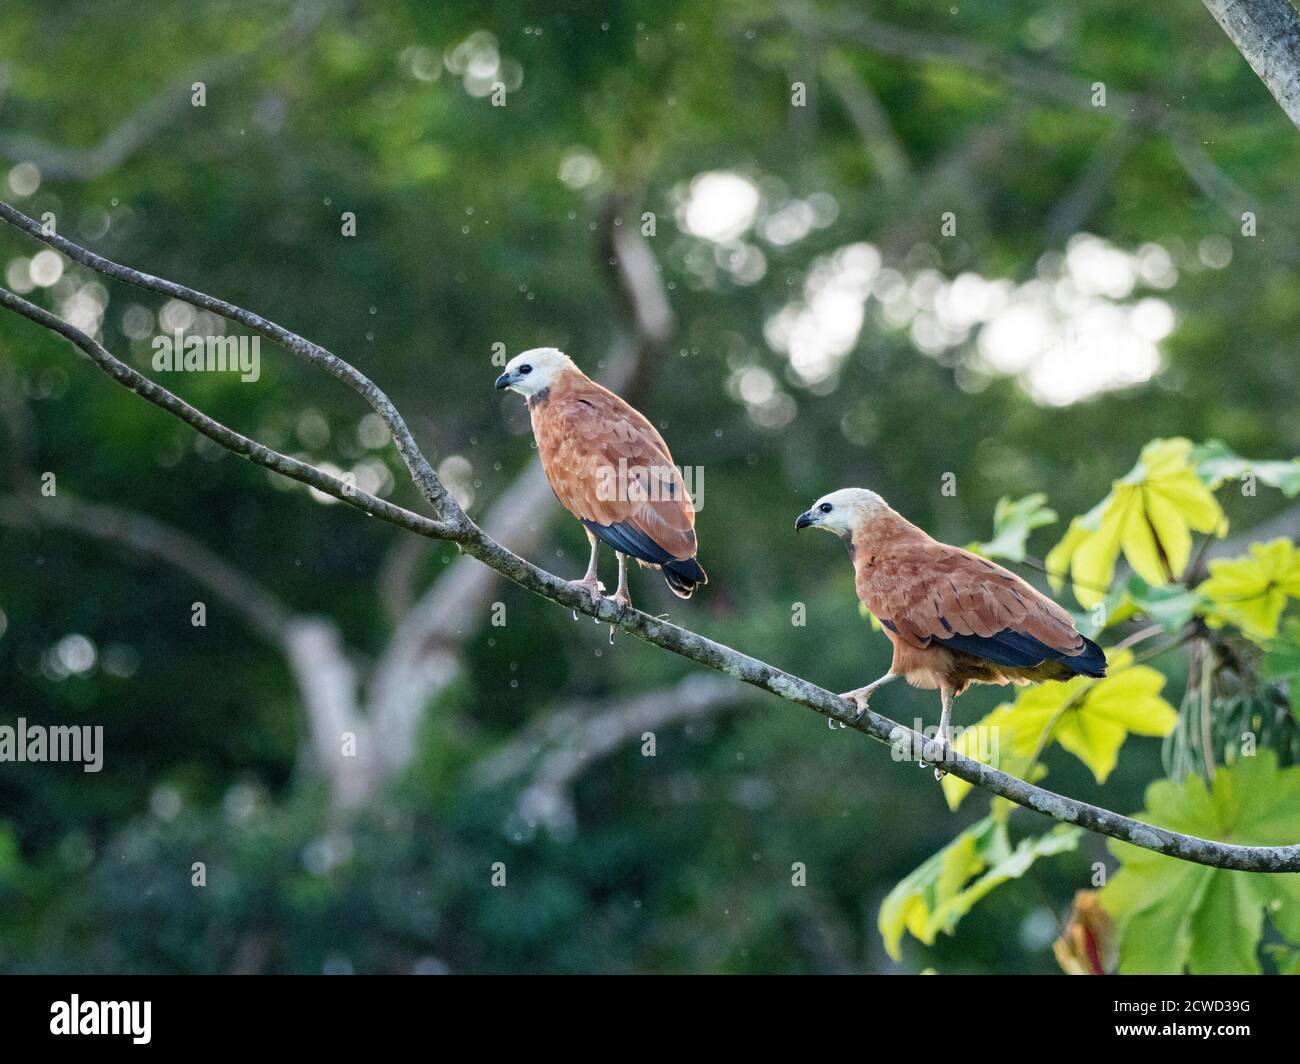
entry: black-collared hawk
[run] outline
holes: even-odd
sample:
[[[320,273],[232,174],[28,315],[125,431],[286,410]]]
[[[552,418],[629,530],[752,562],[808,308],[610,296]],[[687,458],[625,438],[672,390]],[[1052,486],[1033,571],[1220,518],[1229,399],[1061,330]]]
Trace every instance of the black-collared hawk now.
[[[1017,684],[1105,675],[1106,661],[1102,648],[1078,632],[1069,613],[1014,573],[966,550],[939,542],[889,507],[877,493],[852,487],[825,495],[796,519],[796,530],[814,526],[834,533],[846,543],[855,571],[857,597],[879,620],[894,649],[890,672],[871,684],[844,694],[865,712],[871,692],[900,675],[913,687],[940,690],[942,709],[937,739],[947,748],[952,702],[971,684]]]
[[[602,541],[617,553],[620,579],[613,600],[623,608],[631,605],[627,584],[627,558],[634,558],[641,566],[660,569],[670,590],[680,598],[689,598],[697,585],[707,583],[707,575],[696,559],[695,508],[663,437],[643,415],[614,393],[587,377],[568,356],[553,347],[525,351],[510,361],[496,381],[496,389],[510,389],[526,397],[543,471],[561,504],[583,524],[592,548],[587,573],[573,583],[597,598],[604,589],[597,576],[597,555]]]

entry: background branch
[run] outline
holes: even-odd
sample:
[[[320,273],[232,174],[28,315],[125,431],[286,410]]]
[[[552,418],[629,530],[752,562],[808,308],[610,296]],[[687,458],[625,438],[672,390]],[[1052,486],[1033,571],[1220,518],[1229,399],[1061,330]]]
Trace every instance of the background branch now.
[[[368,724],[358,711],[356,674],[337,626],[326,618],[293,614],[284,603],[246,573],[188,534],[149,517],[123,508],[80,500],[64,492],[54,496],[0,496],[0,523],[12,528],[53,528],[124,546],[143,557],[173,567],[237,611],[264,640],[283,657],[294,678],[306,714],[313,761],[329,783],[332,802],[340,809],[354,809],[372,793],[375,782],[375,760]],[[342,743],[347,732],[357,736],[354,756],[343,756]]]
[[[523,775],[529,778],[517,804],[517,814],[527,824],[539,823],[558,834],[571,834],[576,824],[572,793],[575,782],[596,763],[641,737],[644,733],[732,708],[745,697],[744,689],[728,678],[691,674],[675,684],[623,699],[593,704],[584,702],[570,703],[478,763],[472,771],[474,786],[492,791]]]
[[[301,0],[281,28],[250,52],[221,57],[199,67],[177,80],[164,91],[141,106],[95,144],[84,147],[59,146],[29,135],[0,133],[0,158],[34,164],[45,179],[79,181],[91,180],[117,169],[177,117],[191,109],[192,86],[199,81],[210,90],[218,85],[231,83],[244,74],[253,63],[270,55],[282,54],[300,48],[320,23],[328,6],[324,0]]]
[[[5,203],[0,202],[0,218],[79,263],[103,275],[180,300],[222,316],[270,339],[296,355],[323,368],[332,375],[348,384],[363,396],[388,427],[394,443],[417,487],[440,516],[454,518],[464,516],[459,506],[446,490],[416,443],[406,423],[388,396],[362,373],[324,348],[259,315],[193,289],[112,262],[58,235]]]
[[[1300,844],[1281,846],[1243,846],[1195,837],[1153,826],[1084,802],[1058,795],[947,749],[888,718],[869,710],[859,715],[856,706],[806,680],[701,635],[633,609],[624,610],[606,598],[595,603],[569,583],[520,558],[487,535],[456,506],[447,520],[439,523],[390,505],[231,431],[126,366],[79,329],[1,288],[0,303],[74,342],[119,383],[190,424],[227,449],[274,470],[316,486],[374,516],[432,537],[447,539],[520,586],[548,600],[619,627],[635,637],[805,707],[892,747],[902,761],[940,763],[954,776],[1052,818],[1162,854],[1209,866],[1256,872],[1300,872]],[[339,377],[355,383],[366,379],[348,364],[273,323],[190,290],[151,278],[149,285],[210,301],[209,309],[228,307],[243,320],[261,321],[266,335],[285,335],[291,350],[319,352],[329,359],[310,356]],[[447,494],[418,448],[408,459],[408,466],[429,470],[431,495],[440,499]],[[74,245],[78,260],[111,276],[123,270]],[[42,228],[5,204],[0,215],[25,231]],[[371,384],[368,396],[383,395]],[[394,408],[393,418],[405,427]]]
[[[148,516],[114,506],[84,501],[62,491],[51,498],[35,494],[0,496],[0,523],[13,528],[38,528],[42,526],[73,531],[80,535],[125,546],[143,557],[156,559],[182,572],[242,614],[256,632],[271,644],[281,645],[290,622],[291,612],[276,596],[193,537]]]

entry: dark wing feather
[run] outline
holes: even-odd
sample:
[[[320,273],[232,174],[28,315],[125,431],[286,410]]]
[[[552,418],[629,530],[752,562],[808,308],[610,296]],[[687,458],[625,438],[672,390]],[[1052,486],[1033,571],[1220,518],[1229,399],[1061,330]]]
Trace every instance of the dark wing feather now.
[[[1007,569],[962,549],[937,542],[899,519],[899,527],[888,546],[881,548],[881,564],[859,571],[858,588],[861,599],[901,640],[918,649],[935,644],[1004,666],[1029,667],[1051,660],[1060,661],[1077,674],[1104,676],[1105,659],[1100,647],[1078,633],[1068,612]]]
[[[1032,667],[1050,660],[1059,661],[1076,674],[1097,677],[1105,676],[1106,662],[1104,653],[1096,643],[1083,636],[1084,650],[1074,655],[1068,655],[1032,637],[1010,629],[1005,629],[991,636],[965,635],[953,635],[942,638],[932,637],[931,642],[999,665],[1021,667]]]

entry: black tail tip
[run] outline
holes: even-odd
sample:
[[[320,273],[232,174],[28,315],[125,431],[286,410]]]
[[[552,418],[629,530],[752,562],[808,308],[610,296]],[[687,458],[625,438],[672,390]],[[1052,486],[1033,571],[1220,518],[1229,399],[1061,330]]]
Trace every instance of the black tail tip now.
[[[677,596],[684,599],[690,598],[697,585],[707,584],[708,578],[706,573],[694,558],[671,561],[661,567],[664,578],[670,590]]]
[[[1065,659],[1073,671],[1079,674],[1096,678],[1106,677],[1107,663],[1105,654],[1100,645],[1084,636],[1084,648],[1081,653],[1071,658]]]

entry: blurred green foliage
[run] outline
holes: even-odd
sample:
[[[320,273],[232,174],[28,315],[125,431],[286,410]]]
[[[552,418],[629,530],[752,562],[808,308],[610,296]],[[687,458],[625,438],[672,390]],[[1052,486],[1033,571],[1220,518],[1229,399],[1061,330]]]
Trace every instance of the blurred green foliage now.
[[[434,463],[463,458],[475,517],[533,460],[521,409],[492,392],[491,347],[558,346],[598,369],[626,323],[601,247],[603,211],[621,202],[629,225],[648,210],[677,332],[637,402],[663,429],[679,462],[706,467],[706,500],[697,525],[711,584],[686,605],[637,580],[638,604],[839,691],[885,670],[888,645],[858,614],[849,566],[829,542],[795,542],[791,519],[824,491],[868,485],[936,536],[958,544],[1009,535],[994,505],[1040,492],[1063,519],[1089,510],[1153,437],[1221,440],[1238,455],[1283,459],[1298,453],[1294,186],[1300,139],[1203,8],[1022,0],[967,10],[893,0],[871,6],[881,24],[981,46],[1008,78],[922,49],[874,47],[857,5],[688,2],[331,5],[304,36],[282,43],[289,5],[187,0],[152,6],[78,0],[60,6],[8,5],[0,14],[0,144],[7,167],[44,160],[34,192],[11,170],[3,198],[107,256],[253,308],[345,356],[394,397]],[[931,778],[802,712],[759,695],[660,733],[654,759],[629,741],[578,778],[572,832],[539,829],[518,816],[519,784],[475,787],[473,766],[570,700],[617,700],[686,676],[685,662],[601,630],[505,585],[506,628],[469,616],[462,677],[424,715],[413,767],[353,822],[338,822],[306,757],[302,706],[285,664],[232,610],[210,602],[206,628],[189,624],[196,586],[176,570],[68,532],[0,527],[0,718],[104,725],[107,765],[95,776],[69,765],[0,764],[0,969],[78,971],[1052,971],[1057,921],[1106,848],[1092,835],[982,899],[979,918],[892,962],[875,927],[881,902],[896,883],[984,815],[973,801],[952,814]],[[361,659],[380,655],[393,628],[379,580],[403,533],[288,490],[112,384],[55,337],[8,314],[0,319],[8,490],[33,491],[51,470],[62,493],[128,507],[185,530],[303,613],[333,618]],[[825,380],[802,378],[763,331],[828,254],[867,241],[902,281],[969,274],[1020,284],[1051,273],[1075,228],[1131,255],[1152,244],[1167,252],[1177,283],[1133,293],[1165,301],[1176,321],[1151,380],[1056,407],[1033,400],[1023,379],[981,364],[977,332],[932,354],[874,298],[846,354]],[[265,344],[256,385],[212,373],[164,382],[213,416],[284,450],[346,469],[362,458],[360,401],[324,374]],[[744,250],[690,233],[680,215],[693,178],[713,170],[741,174],[762,196]],[[1133,738],[1103,788],[1063,749],[1046,753],[1056,790],[1129,812],[1161,769],[1157,742]],[[89,147],[154,108],[169,112],[103,172],[60,172],[54,147]],[[145,369],[149,339],[128,335],[131,306],[160,312],[163,300],[111,285],[100,330],[107,347]],[[454,55],[475,34],[492,34],[508,105],[494,108]],[[555,520],[537,562],[566,576],[579,572],[586,547],[576,522]],[[784,243],[755,235],[765,218],[813,197],[831,219]],[[1015,62],[1110,91],[1107,109],[1027,86]],[[1235,532],[1264,524],[1288,504],[1278,491],[1222,498]],[[878,702],[894,719],[934,721],[937,698],[898,686]],[[74,632],[98,648],[95,668],[70,674],[50,668],[51,649]],[[1010,537],[1041,558],[1063,532],[1029,515]],[[78,268],[30,297],[56,309],[95,277]],[[986,688],[960,700],[958,723],[982,719],[1003,697]],[[433,546],[416,560],[415,586],[435,580],[455,552]],[[1177,651],[1160,660],[1175,705],[1187,670]],[[33,256],[34,243],[3,231],[0,263]],[[394,500],[420,505],[390,448]],[[874,124],[844,84],[866,87],[889,129]],[[887,139],[906,162],[901,178],[882,165]],[[193,81],[207,82],[206,107],[189,105]],[[356,212],[357,236],[340,234],[341,212]],[[791,107],[793,82],[809,88],[808,107]],[[941,238],[942,212],[956,213],[957,236]],[[507,887],[490,886],[493,863],[506,863]],[[1242,236],[1242,211],[1256,215],[1258,235]],[[1119,100],[1149,103],[1135,119]]]

